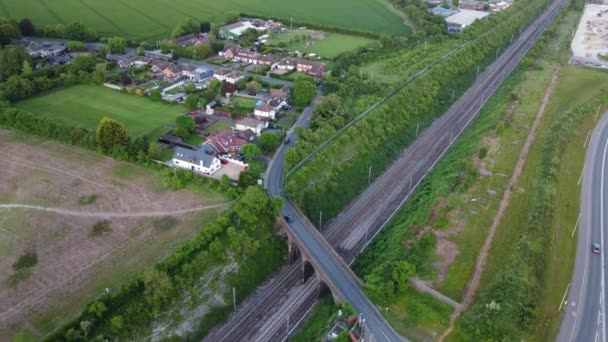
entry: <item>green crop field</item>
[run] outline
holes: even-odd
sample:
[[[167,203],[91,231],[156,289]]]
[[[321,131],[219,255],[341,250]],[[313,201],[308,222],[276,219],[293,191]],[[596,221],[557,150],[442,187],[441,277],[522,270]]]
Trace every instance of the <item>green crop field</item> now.
[[[399,16],[389,10],[386,4],[378,0],[319,0],[297,1],[265,0],[239,0],[227,1],[205,0],[107,0],[103,1],[85,0],[56,0],[52,1],[38,0],[0,0],[0,15],[18,20],[28,17],[37,25],[42,26],[48,24],[67,23],[78,21],[84,23],[103,36],[118,35],[136,39],[150,39],[166,37],[180,21],[187,17],[221,23],[228,12],[235,12],[289,19],[317,24],[390,34],[407,34],[410,30]]]
[[[95,130],[101,118],[105,116],[118,120],[126,125],[131,136],[135,137],[149,134],[158,129],[163,128],[169,123],[174,122],[175,117],[186,110],[185,106],[156,103],[144,98],[133,95],[129,95],[100,86],[88,85],[81,85],[65,88],[17,103],[18,107],[24,110],[51,118],[67,125],[83,127],[91,130]]]
[[[367,45],[373,42],[373,39],[350,35],[334,33],[325,33],[325,38],[321,40],[307,38],[315,31],[309,30],[294,30],[287,33],[275,35],[270,39],[270,43],[276,43],[283,42],[287,44],[287,48],[291,50],[295,50],[307,53],[314,53],[326,58],[332,58],[343,52],[355,50],[359,47]],[[304,40],[300,39],[296,43],[295,39],[302,37],[307,37]],[[311,46],[306,45],[307,41],[313,42]]]

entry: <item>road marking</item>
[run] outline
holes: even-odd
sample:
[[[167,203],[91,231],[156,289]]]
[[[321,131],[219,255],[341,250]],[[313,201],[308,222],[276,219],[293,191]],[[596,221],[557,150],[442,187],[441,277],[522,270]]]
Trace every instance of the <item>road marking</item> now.
[[[603,231],[604,223],[604,189],[605,191],[604,182],[605,174],[606,156],[608,149],[608,138],[604,146],[602,165],[601,169],[600,190],[600,242],[601,240],[600,247],[604,240],[604,235]],[[601,272],[601,301],[602,317],[603,317],[605,298],[605,251],[602,247]],[[606,323],[604,317],[602,320],[602,341],[606,342]]]
[[[586,137],[585,141],[584,146],[583,148],[585,149],[591,132],[591,129],[589,129],[589,130]]]
[[[576,223],[572,233],[571,235],[571,239],[572,239],[576,231],[580,221],[581,216],[580,212]]]
[[[565,291],[562,299],[560,303],[560,305],[558,311],[561,311],[562,307],[563,305],[564,307],[564,302],[569,289],[571,284],[568,284],[566,291]]]

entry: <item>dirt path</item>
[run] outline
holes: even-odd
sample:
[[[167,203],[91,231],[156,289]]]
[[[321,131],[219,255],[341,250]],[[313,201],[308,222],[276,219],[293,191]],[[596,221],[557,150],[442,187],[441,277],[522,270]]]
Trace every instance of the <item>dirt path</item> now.
[[[430,295],[438,300],[443,302],[455,308],[456,309],[460,309],[463,305],[439,292],[426,282],[416,277],[409,278],[409,284],[413,287],[420,292],[426,293]]]
[[[499,225],[509,204],[511,197],[513,188],[517,182],[524,166],[531,146],[535,139],[538,128],[540,124],[547,105],[557,82],[561,65],[558,64],[553,73],[552,78],[546,92],[524,145],[521,151],[513,173],[502,198],[497,212],[491,225],[486,239],[478,256],[474,271],[466,290],[462,306],[454,311],[450,318],[450,324],[448,328],[441,336],[438,340],[441,342],[453,331],[455,322],[462,312],[470,305],[478,287],[485,267],[485,263],[496,232]]]
[[[59,208],[45,207],[22,204],[0,204],[0,211],[5,210],[19,209],[43,211],[51,212],[62,215],[82,217],[118,218],[152,217],[177,215],[180,214],[184,214],[209,209],[217,208],[227,206],[235,201],[231,201],[208,206],[199,206],[191,208],[160,211],[135,212],[131,213],[127,212],[97,212],[77,211]]]

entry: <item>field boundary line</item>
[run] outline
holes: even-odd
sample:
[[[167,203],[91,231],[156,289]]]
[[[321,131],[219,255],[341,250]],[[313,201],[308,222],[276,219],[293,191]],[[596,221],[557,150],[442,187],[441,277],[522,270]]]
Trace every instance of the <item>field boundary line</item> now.
[[[44,8],[55,18],[57,19],[59,23],[64,24],[65,24],[64,20],[54,11],[46,1],[47,0],[39,0],[39,1]]]
[[[126,2],[122,0],[118,0],[119,3],[128,8],[141,15],[152,22],[153,23],[161,26],[165,28],[170,31],[172,29],[171,28],[160,21],[158,21],[150,16],[144,12],[135,7],[132,6]]]
[[[42,211],[51,212],[56,214],[68,216],[83,217],[121,218],[146,217],[151,217],[168,216],[180,214],[184,214],[203,210],[223,207],[232,204],[235,200],[221,203],[207,206],[199,206],[190,208],[158,211],[128,212],[99,212],[79,211],[67,209],[23,204],[0,204],[0,211],[5,210],[20,209]]]
[[[98,11],[98,10],[86,3],[86,0],[79,0],[82,5],[98,16],[104,20],[117,30],[117,31],[125,36],[127,36],[127,32],[126,32],[122,29],[115,23],[106,16]]]
[[[7,19],[9,19],[11,18],[10,13],[9,13],[6,5],[3,0],[0,0],[0,7],[4,13]]]

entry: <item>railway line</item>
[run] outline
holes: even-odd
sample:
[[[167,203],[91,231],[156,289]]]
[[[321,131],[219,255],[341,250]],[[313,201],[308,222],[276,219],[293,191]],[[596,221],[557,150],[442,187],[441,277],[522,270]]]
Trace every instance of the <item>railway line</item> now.
[[[450,108],[446,113],[421,132],[415,141],[360,195],[333,220],[332,220],[322,234],[348,264],[352,263],[355,259],[391,219],[410,196],[426,175],[443,156],[458,137],[477,115],[484,104],[517,65],[539,36],[549,25],[565,4],[566,0],[559,0],[554,2],[534,20],[494,62],[480,74],[475,82]],[[274,341],[284,339],[287,333],[294,330],[316,301],[316,293],[319,283],[313,276],[306,283],[302,284],[301,265],[297,262],[286,267],[263,288],[241,304],[239,309],[227,322],[210,333],[205,340],[210,341],[238,341],[243,340],[266,341]],[[275,163],[276,167],[282,172],[283,163]],[[260,301],[252,300],[257,296],[263,297]]]

